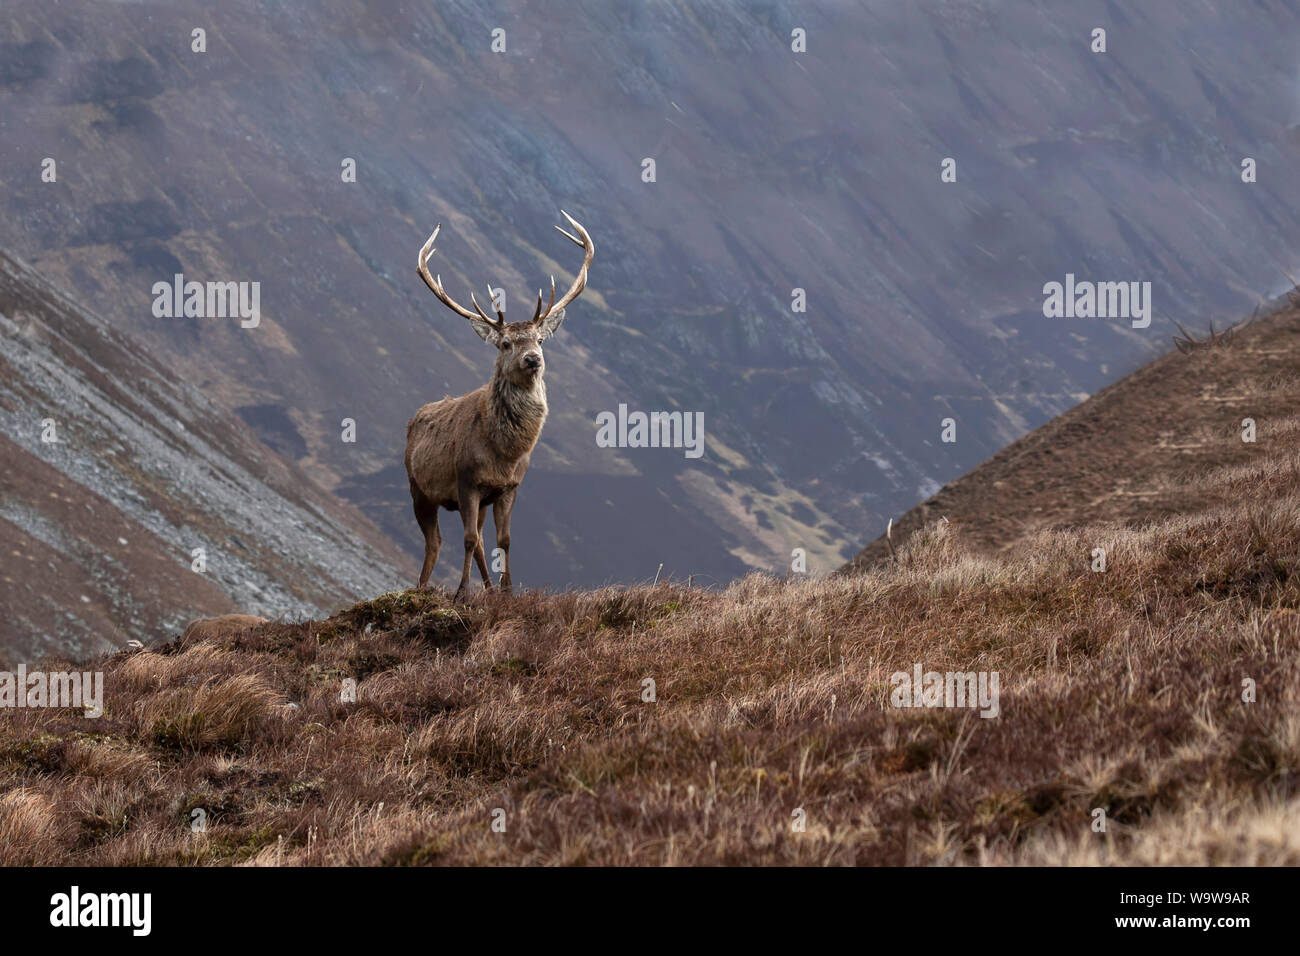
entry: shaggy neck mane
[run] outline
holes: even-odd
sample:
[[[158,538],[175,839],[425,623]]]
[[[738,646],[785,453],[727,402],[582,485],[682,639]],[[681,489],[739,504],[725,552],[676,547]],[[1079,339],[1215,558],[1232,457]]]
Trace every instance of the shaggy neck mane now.
[[[491,436],[494,443],[503,454],[516,458],[532,450],[540,434],[548,411],[544,381],[539,376],[531,388],[522,388],[512,383],[503,374],[494,374],[488,398],[488,412],[492,425]]]

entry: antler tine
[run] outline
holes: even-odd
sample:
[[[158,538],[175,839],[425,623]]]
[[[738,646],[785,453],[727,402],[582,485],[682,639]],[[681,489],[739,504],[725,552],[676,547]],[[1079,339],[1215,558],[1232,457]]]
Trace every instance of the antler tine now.
[[[462,317],[473,321],[484,320],[494,327],[498,327],[503,322],[491,320],[474,302],[478,315],[455,302],[445,291],[439,275],[435,277],[430,274],[427,263],[430,256],[434,251],[434,243],[439,234],[441,227],[440,222],[419,252],[417,272],[430,290],[442,303]]]
[[[489,300],[492,304],[500,322],[504,324],[504,313],[502,309],[496,308],[496,302],[492,287],[489,282],[487,289]]]
[[[557,303],[553,298],[550,306],[534,320],[540,322],[558,310],[562,310],[582,293],[586,286],[589,267],[594,257],[594,244],[584,227],[566,212],[561,209],[561,213],[581,238],[576,237],[559,226],[554,227],[574,243],[584,248],[584,259],[572,286]]]
[[[499,327],[504,324],[503,317],[495,321],[485,313],[476,301],[475,294],[471,291],[471,302],[478,313],[478,317],[495,327]]]
[[[550,278],[551,291],[550,294],[550,300],[545,310],[542,307],[542,290],[538,289],[538,298],[537,307],[532,322],[536,323],[542,315],[548,315],[554,306],[556,290],[554,277],[553,274]]]
[[[1296,276],[1287,271],[1285,268],[1279,267],[1281,274],[1292,284],[1292,288],[1286,290],[1283,294],[1289,303],[1294,306],[1300,306],[1300,281],[1297,281]]]
[[[1192,350],[1196,346],[1195,338],[1175,319],[1171,316],[1167,316],[1169,319],[1178,329],[1182,333],[1182,337],[1176,334],[1173,337],[1173,342],[1177,348],[1182,353],[1186,353]]]

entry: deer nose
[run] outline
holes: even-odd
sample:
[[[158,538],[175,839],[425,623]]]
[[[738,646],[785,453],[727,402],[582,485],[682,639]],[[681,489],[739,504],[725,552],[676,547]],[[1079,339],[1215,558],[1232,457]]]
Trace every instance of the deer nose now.
[[[527,369],[536,369],[540,367],[542,362],[540,354],[536,353],[528,353],[524,359],[524,364]]]

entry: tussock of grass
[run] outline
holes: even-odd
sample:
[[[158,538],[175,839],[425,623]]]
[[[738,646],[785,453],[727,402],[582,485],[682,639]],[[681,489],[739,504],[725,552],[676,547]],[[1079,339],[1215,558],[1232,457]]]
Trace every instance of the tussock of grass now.
[[[232,677],[207,679],[195,686],[171,688],[152,694],[138,707],[140,724],[158,748],[188,751],[235,746],[247,737],[256,736],[265,723],[278,696],[259,674],[241,674]]]
[[[0,795],[0,866],[30,865],[39,861],[52,844],[60,838],[58,818],[50,796],[40,792],[19,788]]]

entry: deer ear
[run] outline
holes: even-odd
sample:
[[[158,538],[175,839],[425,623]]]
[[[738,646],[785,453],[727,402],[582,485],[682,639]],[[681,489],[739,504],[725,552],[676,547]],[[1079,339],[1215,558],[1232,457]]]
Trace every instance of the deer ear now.
[[[486,322],[480,319],[470,318],[469,321],[473,328],[480,338],[495,346],[499,343],[499,334],[493,326]]]
[[[547,317],[541,324],[538,338],[541,340],[553,335],[558,329],[565,317],[565,309],[559,309]]]

